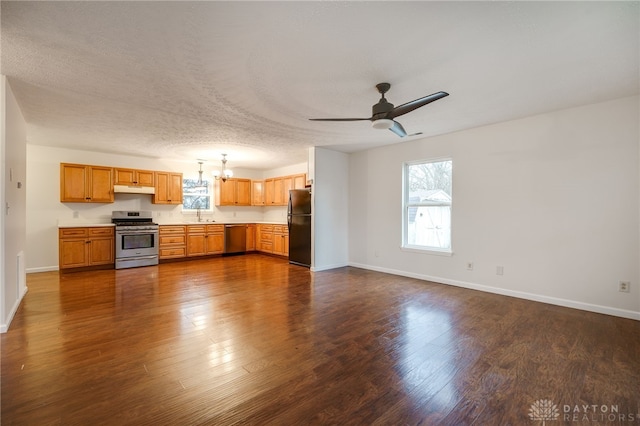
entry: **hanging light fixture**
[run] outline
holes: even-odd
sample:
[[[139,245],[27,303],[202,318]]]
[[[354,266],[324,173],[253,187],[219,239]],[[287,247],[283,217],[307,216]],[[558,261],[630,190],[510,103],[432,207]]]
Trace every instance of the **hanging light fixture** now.
[[[200,186],[204,185],[203,184],[203,178],[202,180],[203,174],[202,166],[203,164],[203,160],[198,160],[199,167],[198,176],[198,180],[197,184]]]
[[[222,168],[219,172],[218,170],[212,172],[216,180],[222,180],[224,183],[229,178],[233,176],[233,172],[231,171],[232,170],[226,169],[226,165],[227,161],[226,156],[228,154],[222,154]]]

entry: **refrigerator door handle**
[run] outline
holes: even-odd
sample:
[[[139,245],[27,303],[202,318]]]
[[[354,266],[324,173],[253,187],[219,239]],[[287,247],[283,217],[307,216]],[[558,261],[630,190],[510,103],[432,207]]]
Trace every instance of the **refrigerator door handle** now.
[[[291,221],[291,216],[289,213],[287,216],[287,224],[288,230],[290,233],[291,229],[291,225],[292,219]]]

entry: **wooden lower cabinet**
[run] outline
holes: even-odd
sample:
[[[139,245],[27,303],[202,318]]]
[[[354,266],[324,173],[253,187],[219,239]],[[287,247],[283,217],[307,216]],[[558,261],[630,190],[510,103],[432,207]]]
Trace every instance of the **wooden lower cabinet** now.
[[[282,256],[289,256],[289,238],[288,229],[286,225],[274,225],[273,248],[273,253]]]
[[[256,249],[256,225],[254,224],[247,224],[246,227],[246,251],[255,251]]]
[[[159,259],[166,259],[183,258],[187,256],[186,231],[186,226],[182,225],[161,225],[159,228]]]
[[[286,225],[258,224],[256,235],[259,235],[257,242],[257,250],[263,252],[274,254],[281,256],[288,256],[289,252],[289,239],[288,230]]]
[[[220,224],[221,225],[187,225],[187,256],[201,256],[213,254],[222,254],[224,250],[224,225]]]
[[[65,269],[114,264],[114,258],[115,254],[114,245],[114,227],[85,227],[59,228],[59,269]]]

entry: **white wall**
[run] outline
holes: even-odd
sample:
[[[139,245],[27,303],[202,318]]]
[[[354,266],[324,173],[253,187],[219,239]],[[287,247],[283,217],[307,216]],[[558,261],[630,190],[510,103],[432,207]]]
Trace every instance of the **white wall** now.
[[[26,226],[25,222],[26,206],[26,124],[9,84],[5,76],[0,76],[0,103],[3,109],[0,113],[2,124],[1,138],[2,154],[1,159],[2,177],[0,183],[2,190],[2,213],[0,223],[2,230],[0,249],[0,256],[2,263],[0,267],[2,303],[1,302],[0,332],[6,332],[23,296],[27,292],[25,268]]]
[[[351,265],[589,310],[640,319],[639,224],[640,210],[638,96],[585,106],[352,154],[350,160],[349,260]],[[439,256],[401,250],[402,162],[450,156],[453,160],[453,256]],[[631,281],[631,293],[620,293],[617,288],[620,280]],[[504,266],[504,276],[496,275],[496,266]],[[475,263],[471,272],[464,267],[467,260]]]
[[[28,273],[58,269],[58,224],[75,224],[79,226],[92,223],[110,223],[112,210],[149,210],[153,212],[155,221],[161,224],[195,219],[195,213],[182,213],[182,206],[151,204],[152,195],[139,194],[115,194],[115,203],[60,203],[59,198],[59,185],[60,163],[63,162],[154,170],[182,172],[184,176],[197,178],[198,165],[196,161],[190,162],[180,162],[67,149],[39,146],[28,144],[27,149],[27,178],[32,184],[28,187],[26,203],[28,207],[26,224],[27,250],[28,255],[26,266]],[[213,207],[211,211],[203,212],[203,218],[218,221],[273,221],[286,222],[286,207]],[[234,177],[260,179],[266,174],[274,172],[238,169],[234,168]],[[292,166],[293,173],[306,172],[306,164]],[[219,164],[212,164],[203,166],[207,178],[211,169]]]
[[[347,183],[349,178],[349,158],[348,154],[315,147],[312,157],[313,171],[312,202],[312,220],[313,234],[312,271],[319,271],[348,265],[349,222],[348,218],[349,206],[349,187]]]

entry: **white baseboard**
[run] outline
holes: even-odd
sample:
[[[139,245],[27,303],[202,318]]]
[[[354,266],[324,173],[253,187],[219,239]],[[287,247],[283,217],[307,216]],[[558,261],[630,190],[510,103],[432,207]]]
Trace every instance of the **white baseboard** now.
[[[59,267],[57,265],[55,266],[40,267],[32,268],[28,268],[26,271],[27,274],[32,273],[47,272],[54,271],[58,271]]]
[[[22,300],[26,294],[29,288],[25,287],[22,293],[16,301],[13,306],[10,312],[8,317],[6,318],[6,322],[2,324],[0,324],[0,334],[5,333],[7,332],[11,322],[17,311],[19,307]]]
[[[587,311],[631,319],[640,321],[640,312],[633,311],[622,309],[559,298],[530,293],[511,290],[495,287],[444,278],[412,273],[403,271],[350,262],[349,266],[380,272],[444,284],[486,292],[524,299]]]
[[[350,266],[350,264],[348,263],[339,263],[341,264],[324,265],[319,267],[315,266],[314,266],[309,269],[313,272],[317,272],[334,269],[342,267]]]

